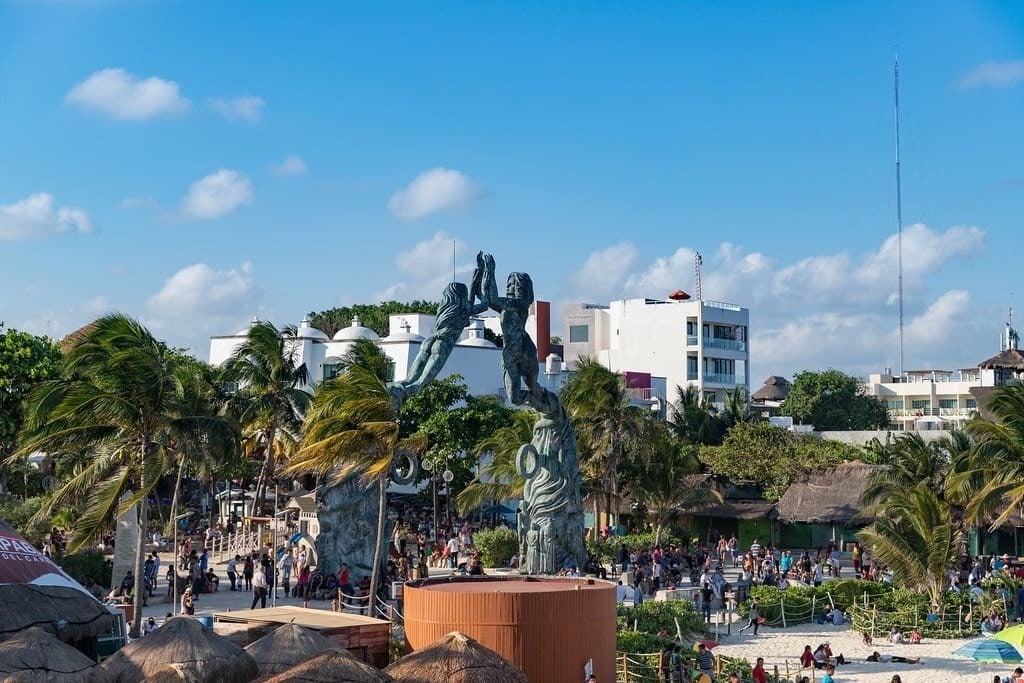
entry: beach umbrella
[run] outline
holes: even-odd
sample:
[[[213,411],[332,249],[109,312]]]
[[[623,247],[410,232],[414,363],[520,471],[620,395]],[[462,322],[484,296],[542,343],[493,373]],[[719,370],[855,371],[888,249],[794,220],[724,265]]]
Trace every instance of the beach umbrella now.
[[[983,638],[970,641],[952,653],[982,662],[995,661],[993,662],[1011,663],[1020,662],[1024,659],[1014,646],[1004,641],[993,638]]]
[[[1009,643],[1017,647],[1024,647],[1024,623],[1019,625],[1004,629],[994,634],[993,638]]]
[[[266,679],[266,683],[393,683],[394,679],[386,673],[357,660],[345,650],[329,650],[318,655],[273,677]]]
[[[246,652],[250,654],[256,662],[261,676],[269,676],[281,673],[326,651],[343,649],[341,645],[314,630],[302,627],[293,623],[289,623],[281,626],[265,636],[245,647]]]
[[[403,683],[476,683],[481,680],[490,683],[527,683],[527,677],[522,671],[496,653],[459,631],[453,631],[437,641],[404,657],[387,667],[385,671]]]
[[[258,670],[255,660],[240,646],[228,639],[205,628],[196,620],[189,617],[176,617],[168,620],[160,628],[143,638],[130,643],[103,662],[101,666],[113,675],[113,679],[119,683],[133,683],[154,676],[159,680],[217,681],[221,683],[245,683],[256,678]]]
[[[109,631],[115,621],[112,613],[84,588],[4,521],[0,519],[0,639],[6,634],[20,632],[32,626],[39,626],[65,641],[96,637]]]
[[[25,683],[40,681],[98,683],[111,680],[109,674],[83,653],[63,642],[50,633],[38,627],[31,627],[0,642],[0,679],[10,682]]]

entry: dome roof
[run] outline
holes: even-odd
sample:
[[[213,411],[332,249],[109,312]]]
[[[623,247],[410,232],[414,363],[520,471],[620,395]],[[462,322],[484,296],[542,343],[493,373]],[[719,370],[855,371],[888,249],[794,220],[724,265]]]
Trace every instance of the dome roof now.
[[[425,338],[421,335],[411,332],[411,327],[408,322],[403,321],[402,330],[401,332],[396,332],[384,338],[383,342],[407,342],[416,343],[423,342]]]
[[[319,340],[327,340],[329,339],[327,335],[319,329],[312,327],[311,322],[308,316],[307,316],[302,319],[297,330],[297,336],[300,338],[307,338]]]
[[[469,337],[458,342],[457,346],[463,346],[483,348],[497,348],[495,344],[488,340],[484,336],[484,325],[482,321],[478,319],[472,320],[467,328]]]
[[[379,341],[379,336],[371,329],[362,326],[360,316],[355,316],[352,321],[351,326],[343,328],[336,333],[333,338],[336,341],[354,341],[360,339],[369,339],[375,341]]]

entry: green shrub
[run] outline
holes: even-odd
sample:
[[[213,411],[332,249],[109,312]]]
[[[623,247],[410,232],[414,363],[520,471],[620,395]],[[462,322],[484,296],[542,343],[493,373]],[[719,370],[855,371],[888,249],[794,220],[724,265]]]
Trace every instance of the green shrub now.
[[[50,530],[45,522],[33,524],[29,520],[38,512],[42,505],[42,497],[31,497],[24,500],[8,495],[0,501],[0,517],[19,532],[31,543],[39,547]]]
[[[698,637],[706,635],[706,627],[702,616],[697,610],[694,604],[686,600],[655,601],[651,600],[634,607],[619,605],[617,611],[618,630],[622,631],[631,629],[652,634],[665,630],[674,637],[677,633],[676,620],[684,638]]]
[[[106,559],[103,553],[97,550],[85,550],[80,552],[63,556],[59,560],[58,564],[73,578],[84,585],[87,578],[91,578],[102,586],[107,586],[111,579],[112,563]]]
[[[625,545],[628,550],[649,550],[655,546],[655,532],[642,532],[629,534],[622,536],[612,536],[606,539],[599,538],[586,540],[588,554],[600,556],[602,562],[609,563],[614,561],[621,546]],[[659,543],[663,546],[674,544],[678,546],[686,545],[690,542],[685,538],[663,529]]]
[[[508,566],[510,560],[518,551],[518,535],[516,531],[508,528],[501,527],[496,529],[479,531],[472,536],[474,544],[480,552],[482,564],[486,567],[503,567]]]

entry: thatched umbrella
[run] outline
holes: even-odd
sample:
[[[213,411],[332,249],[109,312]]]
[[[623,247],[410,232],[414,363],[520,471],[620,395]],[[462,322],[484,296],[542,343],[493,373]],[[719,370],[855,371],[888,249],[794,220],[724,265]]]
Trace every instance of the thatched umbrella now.
[[[315,657],[266,680],[266,683],[392,683],[396,680],[386,673],[357,660],[344,649],[326,651]]]
[[[76,639],[93,638],[110,630],[115,617],[98,600],[5,522],[0,519],[0,637],[10,633],[18,633],[32,626],[39,626],[66,641]]]
[[[326,651],[343,649],[341,645],[314,630],[302,627],[293,623],[288,623],[279,627],[272,632],[245,647],[246,651],[251,655],[256,662],[261,676],[269,676],[281,673]]]
[[[437,641],[402,658],[384,670],[397,680],[407,683],[527,683],[527,677],[522,671],[496,653],[459,631],[453,631]]]
[[[243,648],[226,638],[206,629],[197,620],[187,617],[170,618],[163,626],[144,638],[134,641],[117,652],[101,665],[120,683],[133,683],[159,674],[160,680],[215,681],[222,683],[243,683],[253,680],[258,674],[256,662]]]
[[[0,642],[0,679],[24,683],[49,681],[75,683],[111,681],[109,674],[83,653],[63,642],[50,633],[39,627],[31,627]]]

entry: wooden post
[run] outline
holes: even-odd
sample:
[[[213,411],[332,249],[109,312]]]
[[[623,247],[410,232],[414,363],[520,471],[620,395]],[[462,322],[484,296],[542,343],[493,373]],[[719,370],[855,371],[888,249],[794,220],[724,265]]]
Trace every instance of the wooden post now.
[[[780,596],[780,609],[783,629],[787,627],[786,620],[784,605],[784,599]]]
[[[812,594],[812,602],[811,619],[812,623],[816,621],[816,594]]]
[[[623,666],[623,680],[627,682],[629,678],[628,665],[628,655],[624,652],[622,656]]]

